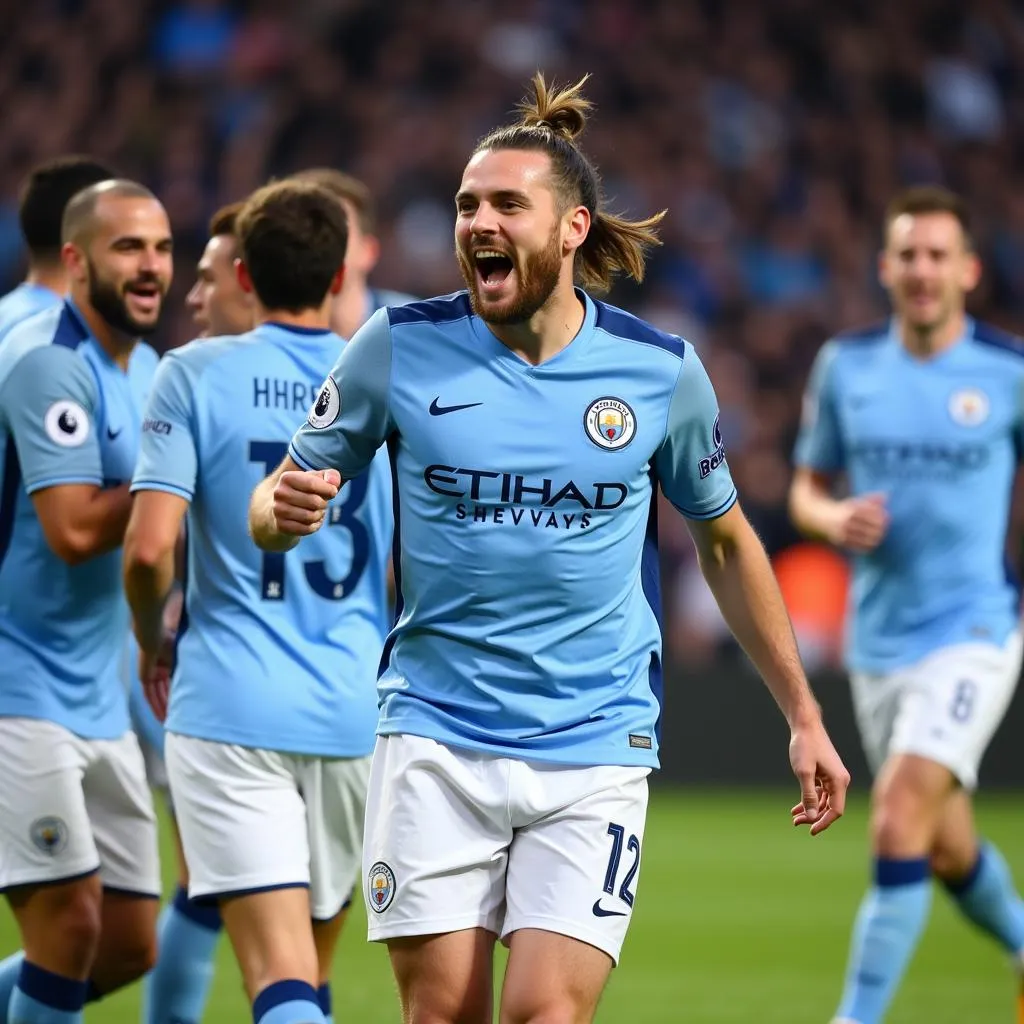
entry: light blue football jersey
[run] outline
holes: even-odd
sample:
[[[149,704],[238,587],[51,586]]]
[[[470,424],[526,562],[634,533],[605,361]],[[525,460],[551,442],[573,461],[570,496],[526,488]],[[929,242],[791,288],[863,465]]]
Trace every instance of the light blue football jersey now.
[[[137,344],[125,374],[92,336],[72,301],[66,302],[13,328],[0,347],[0,446],[2,466],[0,489],[0,715],[47,719],[85,738],[117,738],[128,729],[127,703],[121,668],[129,617],[123,594],[120,549],[71,567],[54,554],[47,543],[29,496],[37,491],[62,484],[91,484],[110,487],[129,482],[136,462],[142,411],[158,358],[149,345]]]
[[[0,298],[0,342],[14,326],[45,310],[54,308],[63,301],[62,297],[51,289],[41,285],[24,282]]]
[[[333,364],[345,343],[333,333],[267,323],[246,334],[194,342],[165,356],[156,377],[143,428],[143,442],[132,490],[158,490],[182,496],[190,502],[187,520],[188,551],[184,609],[166,726],[169,731],[213,741],[319,756],[363,756],[372,749],[377,713],[375,679],[388,624],[387,564],[392,540],[392,497],[390,467],[384,450],[335,505],[324,527],[299,548],[285,554],[261,552],[248,533],[248,503],[253,489],[284,458],[295,419],[315,398],[326,369]]]
[[[1024,441],[1024,346],[1018,339],[968,319],[964,338],[927,361],[914,358],[900,342],[894,323],[838,337],[822,347],[812,371],[795,458],[797,464],[823,473],[846,473],[851,495],[884,492],[891,521],[885,539],[873,552],[854,557],[847,644],[847,664],[858,671],[885,671],[914,662],[936,649],[969,640],[1002,644],[1018,621],[1018,596],[1006,573],[1005,549],[1012,483]]]
[[[656,503],[658,485],[684,515],[698,520],[721,516],[737,500],[720,438],[716,397],[693,347],[613,307],[585,297],[585,321],[571,345],[540,366],[529,365],[504,346],[472,312],[465,292],[376,313],[347,346],[289,451],[307,469],[337,468],[346,479],[359,475],[386,441],[397,486],[396,573],[400,602],[380,681],[381,733],[412,733],[450,744],[523,759],[580,765],[657,765],[661,678]]]

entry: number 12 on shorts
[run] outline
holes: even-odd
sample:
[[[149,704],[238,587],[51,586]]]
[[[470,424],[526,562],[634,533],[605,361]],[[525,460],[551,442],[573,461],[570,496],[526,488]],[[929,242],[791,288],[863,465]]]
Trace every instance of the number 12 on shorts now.
[[[636,835],[632,834],[626,837],[624,826],[614,823],[608,823],[607,834],[613,839],[602,890],[608,895],[616,895],[616,884],[620,871],[624,848],[632,858],[618,887],[617,895],[630,909],[634,903],[635,895],[632,889],[639,867],[641,851],[640,842]],[[595,916],[619,915],[626,912],[599,910],[600,900],[594,906]]]

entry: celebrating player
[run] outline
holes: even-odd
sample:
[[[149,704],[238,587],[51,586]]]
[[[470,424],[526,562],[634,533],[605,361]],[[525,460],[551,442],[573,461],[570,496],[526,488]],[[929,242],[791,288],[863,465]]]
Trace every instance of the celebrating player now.
[[[144,980],[142,1024],[198,1024],[203,1014],[213,976],[213,963],[221,927],[221,917],[215,904],[202,904],[188,899],[188,869],[173,813],[170,819],[177,864],[177,886],[173,897],[164,910],[159,921],[159,948],[157,964]],[[200,337],[240,334],[251,329],[254,322],[252,296],[241,287],[235,267],[238,250],[234,225],[242,204],[236,203],[221,208],[211,218],[208,241],[197,268],[197,280],[186,299]],[[130,708],[132,723],[140,739],[150,785],[169,797],[164,751],[164,730],[145,698],[138,675],[138,648],[133,639],[129,644]],[[176,630],[179,620],[181,595],[178,589],[164,610],[169,630]]]
[[[495,937],[511,946],[499,1011],[503,1021],[590,1021],[625,936],[636,897],[647,803],[647,775],[658,763],[661,656],[655,513],[658,484],[687,519],[707,579],[731,625],[791,724],[791,758],[803,795],[793,819],[819,833],[842,813],[848,776],[829,740],[799,662],[791,628],[764,550],[738,507],[719,432],[715,394],[693,347],[573,287],[607,287],[616,270],[640,279],[659,216],[634,223],[604,211],[595,171],[575,143],[589,106],[577,86],[551,92],[539,75],[520,122],[487,136],[469,159],[456,200],[456,249],[467,292],[376,313],[347,346],[281,464],[254,493],[249,515],[254,537],[267,551],[284,551],[331,520],[330,503],[345,480],[357,479],[385,442],[395,468],[400,528],[399,611],[380,682],[381,716],[368,797],[363,877],[372,939],[388,942],[406,1022],[489,1022]]]
[[[167,354],[158,372],[144,423],[142,453],[132,486],[136,497],[125,546],[126,585],[138,640],[148,664],[142,676],[156,710],[162,714],[167,678],[161,667],[163,606],[174,577],[174,544],[187,511],[188,541],[185,628],[180,632],[167,718],[166,757],[177,819],[190,869],[189,895],[218,903],[238,959],[257,1024],[316,1024],[326,1019],[330,965],[343,907],[358,876],[366,787],[376,716],[375,678],[386,631],[386,569],[391,540],[391,477],[386,452],[357,480],[310,549],[290,555],[260,553],[247,534],[246,495],[284,455],[296,412],[309,404],[344,343],[327,328],[331,300],[341,288],[346,240],[345,216],[335,198],[313,183],[285,180],[255,192],[239,213],[240,281],[253,298],[258,327],[238,337],[203,340]]]
[[[130,726],[121,666],[128,619],[121,588],[121,544],[131,505],[128,484],[136,460],[142,406],[158,357],[136,339],[155,330],[172,273],[171,234],[164,209],[147,189],[131,181],[109,180],[80,191],[64,210],[62,257],[71,289],[66,302],[11,329],[0,350],[0,428],[4,444],[0,549],[0,746],[5,781],[0,790],[0,881],[19,925],[25,952],[0,964],[0,1018],[21,1022],[81,1021],[83,1004],[141,976],[153,962],[159,877],[155,818],[139,746]]]
[[[891,322],[830,340],[817,356],[807,395],[789,507],[800,529],[850,551],[855,559],[847,662],[860,734],[876,779],[872,796],[873,881],[855,924],[850,960],[837,1020],[865,1024],[881,1022],[926,923],[933,875],[943,882],[962,914],[1002,944],[1024,970],[1024,909],[1001,854],[976,836],[971,801],[980,761],[1013,695],[1021,666],[1018,596],[1005,575],[1004,555],[1011,485],[1024,436],[1024,344],[965,315],[965,297],[979,281],[980,264],[971,244],[963,202],[942,188],[918,187],[894,199],[887,212],[880,274],[895,311]],[[845,474],[850,496],[833,497],[833,481]]]
[[[238,335],[253,328],[252,296],[240,286],[234,263],[238,255],[235,225],[242,203],[233,203],[219,209],[210,220],[209,238],[197,267],[197,280],[185,299],[198,330],[198,337]]]

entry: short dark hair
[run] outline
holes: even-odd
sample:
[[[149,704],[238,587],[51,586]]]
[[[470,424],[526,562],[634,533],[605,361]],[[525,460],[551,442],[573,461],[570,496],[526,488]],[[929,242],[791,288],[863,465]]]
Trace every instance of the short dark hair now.
[[[222,235],[235,235],[238,215],[244,206],[244,202],[234,202],[221,207],[211,217],[208,228],[208,233],[211,238]]]
[[[284,179],[258,189],[245,202],[236,220],[236,237],[257,297],[265,308],[296,313],[321,306],[332,280],[343,264],[348,238],[347,219],[336,198],[324,188],[312,182]]]
[[[376,211],[372,195],[368,187],[359,179],[333,168],[320,167],[307,169],[296,173],[292,177],[296,180],[314,182],[333,194],[341,201],[347,201],[355,210],[361,231],[372,235],[376,229]]]
[[[21,230],[32,260],[55,261],[59,258],[62,241],[62,220],[66,206],[78,192],[101,181],[119,177],[112,168],[88,156],[70,155],[42,163],[33,168],[22,185],[19,198],[19,218]]]
[[[887,239],[889,228],[899,216],[942,213],[951,214],[961,226],[966,248],[973,248],[968,209],[964,200],[958,195],[945,187],[937,185],[916,185],[899,193],[891,199],[886,209],[884,219],[884,232]]]

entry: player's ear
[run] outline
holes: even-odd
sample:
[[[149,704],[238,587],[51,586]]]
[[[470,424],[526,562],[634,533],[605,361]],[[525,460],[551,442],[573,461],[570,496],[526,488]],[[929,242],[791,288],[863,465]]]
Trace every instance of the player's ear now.
[[[88,262],[85,252],[75,244],[71,242],[65,242],[61,249],[61,261],[70,281],[80,283],[88,280]]]
[[[583,244],[591,229],[591,214],[585,206],[580,205],[567,211],[563,216],[563,250],[567,252],[574,252]]]
[[[380,241],[375,235],[363,234],[361,244],[362,251],[360,261],[361,269],[364,274],[369,274],[377,264],[380,256]]]
[[[339,294],[343,285],[345,273],[345,268],[343,264],[336,272],[329,285],[328,292],[331,296],[335,296]]]
[[[246,266],[240,257],[236,257],[234,261],[234,266],[237,280],[240,287],[246,295],[254,294],[255,290],[251,277]]]
[[[982,267],[980,259],[974,251],[970,251],[965,255],[964,265],[961,277],[961,285],[965,292],[970,292],[974,290],[980,282],[982,271]]]

